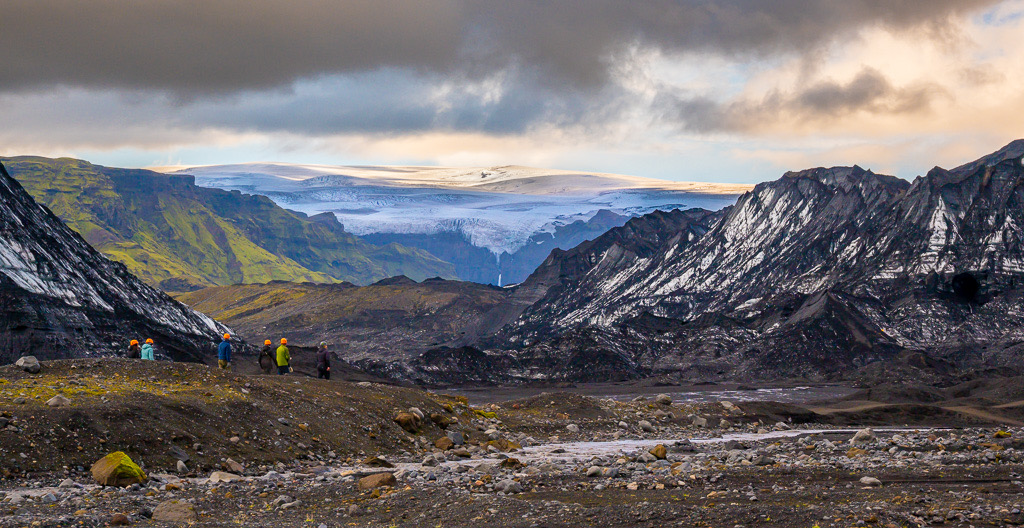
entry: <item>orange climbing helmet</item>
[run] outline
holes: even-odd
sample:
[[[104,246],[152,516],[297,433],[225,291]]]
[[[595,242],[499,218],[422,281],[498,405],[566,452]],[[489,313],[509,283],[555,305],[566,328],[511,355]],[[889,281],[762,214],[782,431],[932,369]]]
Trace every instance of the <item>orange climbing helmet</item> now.
[[[136,340],[131,340],[130,343],[130,345],[134,346],[139,344],[140,343]]]
[[[272,344],[271,340],[267,339],[264,344],[266,345],[270,345]]]
[[[224,341],[225,340],[229,340],[231,336],[227,333],[226,332],[223,336]]]
[[[282,345],[286,345],[287,344],[287,340],[286,338],[282,338],[280,342]]]
[[[147,338],[145,342],[148,344],[152,344],[154,343],[153,339],[149,338]]]

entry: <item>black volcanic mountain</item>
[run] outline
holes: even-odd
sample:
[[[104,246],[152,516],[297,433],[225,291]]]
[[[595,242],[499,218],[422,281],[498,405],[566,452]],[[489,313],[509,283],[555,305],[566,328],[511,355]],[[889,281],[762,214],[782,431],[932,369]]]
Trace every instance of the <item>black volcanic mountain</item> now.
[[[1018,141],[981,160],[950,170],[936,168],[911,183],[855,167],[820,168],[784,175],[780,180],[762,184],[743,196],[705,235],[673,236],[670,229],[650,254],[623,257],[615,246],[590,257],[591,266],[528,309],[486,346],[520,357],[564,359],[571,355],[616,356],[637,376],[670,373],[693,378],[738,377],[767,378],[797,376],[819,378],[846,373],[875,362],[894,360],[915,352],[952,359],[965,368],[1016,368],[1021,358],[1014,347],[1024,341],[1022,286],[1024,267],[1020,228],[1024,223],[1024,141]],[[534,372],[537,377],[577,379],[586,372]]]
[[[130,339],[153,338],[161,351],[179,360],[197,360],[211,351],[212,345],[227,328],[145,284],[130,273],[124,265],[108,260],[46,208],[37,204],[0,164],[0,324],[0,364],[10,362],[22,355],[34,355],[40,359],[70,358],[123,352]]]
[[[188,291],[207,286],[241,283],[261,283],[274,280],[369,283],[391,276],[406,275],[419,279],[456,276],[453,266],[421,250],[393,244],[372,245],[348,233],[332,214],[311,216],[282,209],[267,197],[195,186],[194,176],[167,175],[145,170],[109,168],[79,160],[18,157],[6,161],[8,167],[36,200],[43,203],[109,258],[125,264],[130,271],[152,285],[168,291]]]

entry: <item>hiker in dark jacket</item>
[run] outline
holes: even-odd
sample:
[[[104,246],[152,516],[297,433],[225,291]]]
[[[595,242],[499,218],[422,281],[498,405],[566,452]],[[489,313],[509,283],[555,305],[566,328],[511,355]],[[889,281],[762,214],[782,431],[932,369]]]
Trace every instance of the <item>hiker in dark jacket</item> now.
[[[137,359],[141,358],[141,349],[137,340],[131,340],[130,345],[127,352],[127,358],[132,359]]]
[[[265,374],[271,374],[276,366],[276,353],[272,345],[271,340],[265,340],[264,346],[261,351],[258,359],[260,367]]]
[[[331,369],[330,358],[330,354],[327,348],[327,344],[325,342],[321,342],[318,349],[316,358],[317,360],[317,364],[318,378],[323,379],[330,380],[330,373]]]
[[[220,369],[228,369],[231,361],[231,355],[230,334],[224,333],[222,341],[218,347],[218,365]]]

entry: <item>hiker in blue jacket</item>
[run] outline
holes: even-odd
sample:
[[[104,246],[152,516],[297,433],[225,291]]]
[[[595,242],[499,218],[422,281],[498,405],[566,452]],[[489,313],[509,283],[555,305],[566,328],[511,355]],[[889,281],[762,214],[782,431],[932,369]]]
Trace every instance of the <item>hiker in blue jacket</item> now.
[[[154,360],[154,346],[153,348],[154,341],[150,338],[151,339],[146,339],[145,344],[141,348],[141,358],[144,360]]]
[[[218,347],[218,365],[220,369],[228,369],[230,365],[231,355],[230,334],[224,333],[222,341]]]

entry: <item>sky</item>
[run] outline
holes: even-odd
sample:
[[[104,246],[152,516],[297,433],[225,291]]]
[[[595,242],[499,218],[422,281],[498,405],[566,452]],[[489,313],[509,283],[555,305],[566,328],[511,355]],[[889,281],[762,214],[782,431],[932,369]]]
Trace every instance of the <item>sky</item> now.
[[[76,156],[102,165],[129,167],[237,163],[253,161],[360,165],[527,166],[628,174],[671,180],[752,183],[776,178],[788,170],[851,164],[911,179],[935,166],[952,167],[987,154],[1024,135],[1024,0],[645,0],[512,0],[218,0],[212,3],[165,0],[1,0],[0,9],[0,155]]]

